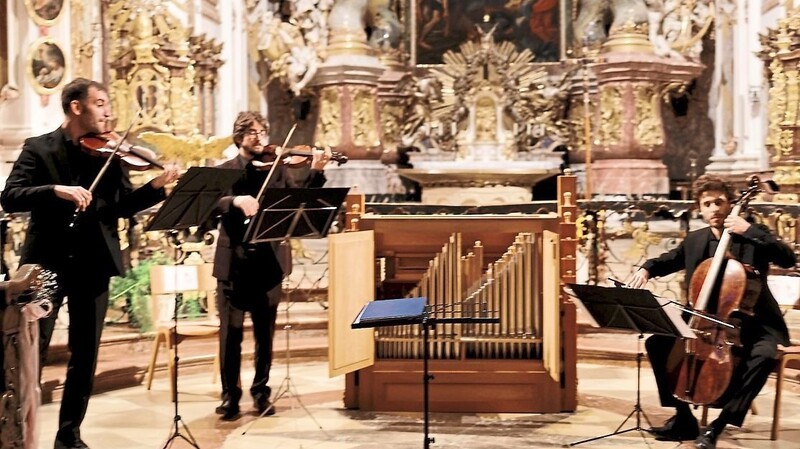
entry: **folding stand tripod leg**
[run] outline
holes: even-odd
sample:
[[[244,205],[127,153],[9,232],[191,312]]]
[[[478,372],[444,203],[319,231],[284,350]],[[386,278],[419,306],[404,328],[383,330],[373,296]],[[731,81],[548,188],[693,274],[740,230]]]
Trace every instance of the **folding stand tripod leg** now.
[[[290,340],[291,326],[290,321],[289,302],[287,299],[284,311],[286,322],[284,326],[285,336],[286,368],[285,375],[280,385],[276,390],[272,400],[268,407],[259,415],[258,419],[252,421],[242,433],[242,435],[246,434],[255,422],[259,419],[264,417],[271,410],[275,408],[275,403],[280,399],[286,397],[293,398],[313,421],[320,430],[324,432],[323,428],[313,415],[302,402],[296,388],[291,379],[291,359]],[[293,409],[294,402],[290,403]]]
[[[567,444],[571,447],[590,442],[609,437],[634,431],[638,431],[648,447],[650,446],[645,434],[645,429],[641,427],[641,416],[643,416],[648,425],[652,426],[649,419],[641,407],[641,363],[643,356],[641,349],[641,343],[643,336],[641,333],[638,338],[639,350],[636,357],[637,365],[637,381],[636,402],[632,411],[627,416],[614,432],[604,435],[590,438]],[[635,414],[636,416],[636,426],[624,430],[620,430]]]
[[[424,434],[423,449],[429,449],[431,444],[435,443],[435,438],[429,436],[429,429],[430,425],[429,416],[429,382],[435,377],[429,374],[429,325],[431,325],[428,320],[428,318],[423,318],[422,326],[423,334],[423,412]]]
[[[173,315],[173,327],[171,333],[172,345],[174,353],[174,361],[173,376],[171,380],[174,390],[173,403],[174,401],[174,413],[172,431],[171,435],[164,444],[163,449],[170,448],[177,438],[183,439],[193,447],[199,449],[199,447],[191,433],[188,427],[183,421],[179,413],[178,384],[178,362],[179,364],[177,333],[178,315],[179,305],[182,299],[182,293],[176,293]],[[182,434],[180,429],[182,425],[187,435]]]

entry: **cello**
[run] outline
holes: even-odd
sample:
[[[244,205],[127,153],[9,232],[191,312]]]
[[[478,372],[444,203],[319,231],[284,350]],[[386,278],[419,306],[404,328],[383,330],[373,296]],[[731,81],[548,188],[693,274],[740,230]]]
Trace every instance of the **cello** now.
[[[730,257],[728,252],[732,237],[728,229],[724,229],[713,257],[702,262],[696,269],[690,281],[689,292],[693,309],[701,313],[693,313],[688,323],[698,338],[677,341],[670,354],[668,365],[673,368],[668,374],[674,396],[681,401],[698,405],[711,405],[716,403],[728,389],[737,361],[732,352],[732,348],[739,345],[738,331],[741,321],[754,314],[754,307],[760,293],[761,283],[751,268]],[[750,180],[750,185],[735,203],[729,216],[739,215],[752,197],[760,191],[758,178],[754,175]],[[707,310],[712,298],[717,298],[716,313]]]

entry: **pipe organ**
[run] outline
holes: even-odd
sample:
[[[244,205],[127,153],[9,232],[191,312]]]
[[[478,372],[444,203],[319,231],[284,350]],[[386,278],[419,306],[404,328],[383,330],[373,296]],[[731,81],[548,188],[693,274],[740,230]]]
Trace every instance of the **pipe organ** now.
[[[501,321],[495,324],[439,323],[432,327],[429,337],[430,405],[432,411],[459,412],[549,412],[575,411],[577,398],[575,309],[560,290],[563,283],[574,282],[575,260],[575,233],[574,176],[562,176],[559,180],[559,213],[532,215],[441,215],[385,216],[356,214],[359,203],[347,209],[351,227],[371,233],[375,257],[383,272],[377,279],[376,298],[425,297],[434,318],[497,317]],[[370,336],[374,341],[374,358],[369,365],[347,374],[344,406],[366,410],[422,411],[422,329],[418,324],[376,328]],[[338,282],[334,275],[330,280],[332,285]],[[331,273],[340,271],[331,266]]]

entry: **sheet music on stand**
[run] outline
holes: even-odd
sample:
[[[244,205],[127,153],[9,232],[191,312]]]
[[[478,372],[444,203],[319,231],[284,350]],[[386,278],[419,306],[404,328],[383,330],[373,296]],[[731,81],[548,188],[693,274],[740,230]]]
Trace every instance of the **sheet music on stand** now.
[[[579,284],[569,284],[565,289],[577,307],[583,311],[594,327],[600,327],[634,331],[638,333],[648,333],[689,338],[696,338],[695,332],[682,318],[683,307],[667,299],[655,296],[648,290],[619,287],[608,287]]]
[[[159,209],[145,231],[164,230],[175,230],[184,229],[204,223],[209,217],[217,202],[245,174],[244,170],[216,168],[212,167],[191,167],[179,180],[168,197]]]
[[[327,234],[333,222],[347,195],[349,188],[269,188],[264,191],[259,210],[253,218],[253,222],[243,240],[252,244],[264,242],[281,241],[290,238],[322,238]]]
[[[641,407],[641,363],[644,356],[641,350],[641,344],[645,333],[663,335],[679,338],[696,338],[694,330],[683,320],[682,311],[689,311],[679,304],[666,299],[654,296],[649,290],[623,287],[621,284],[615,287],[578,284],[568,284],[564,288],[578,308],[582,310],[595,327],[628,330],[639,334],[638,339],[639,350],[636,357],[637,384],[636,401],[631,412],[614,432],[569,443],[570,447],[604,438],[635,431],[639,432],[646,443],[645,428],[641,427],[643,417],[648,424],[652,425]],[[636,426],[622,430],[623,426],[635,415]]]

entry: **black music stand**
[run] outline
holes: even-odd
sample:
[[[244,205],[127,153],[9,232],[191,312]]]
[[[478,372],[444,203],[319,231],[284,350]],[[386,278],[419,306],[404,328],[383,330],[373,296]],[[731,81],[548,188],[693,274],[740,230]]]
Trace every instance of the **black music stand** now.
[[[340,209],[350,188],[268,188],[262,194],[259,210],[251,219],[243,240],[252,245],[283,241],[293,238],[322,238],[326,236]],[[291,358],[289,337],[291,328],[289,313],[290,307],[287,301],[285,309],[286,326],[284,325],[286,346],[286,372],[269,405],[258,417],[263,417],[275,407],[275,403],[284,396],[293,397],[301,407],[317,425],[319,429],[324,429],[302,402],[290,375]],[[241,434],[246,434],[255,422],[255,419]]]
[[[173,231],[203,224],[209,217],[219,199],[226,193],[230,191],[232,187],[244,174],[244,170],[227,169],[204,167],[191,167],[180,179],[147,227],[146,231],[162,230],[167,231]],[[176,293],[173,314],[173,326],[171,332],[172,343],[174,350],[174,366],[172,382],[175,386],[173,428],[172,433],[165,443],[164,448],[170,447],[175,440],[180,437],[194,447],[199,448],[188,427],[183,421],[179,413],[178,388],[178,364],[179,360],[178,351],[177,330],[179,305],[182,298],[182,293]],[[187,435],[181,434],[180,425],[184,429]]]
[[[260,203],[260,207],[247,229],[243,241],[253,244],[276,241],[282,241],[289,238],[321,238],[326,236],[350,188],[269,188],[264,191]]]
[[[640,394],[641,363],[643,356],[641,345],[644,333],[672,336],[678,338],[696,338],[693,331],[682,318],[681,313],[684,309],[680,304],[654,296],[649,290],[618,287],[608,287],[578,284],[568,284],[565,290],[571,297],[576,306],[586,312],[594,327],[600,327],[633,331],[638,334],[637,373],[637,383],[636,402],[631,412],[613,433],[569,443],[570,447],[608,437],[638,430],[643,439],[647,439],[641,424],[641,415],[652,426],[649,419],[641,407]],[[636,417],[636,426],[624,430],[620,430],[635,413]]]
[[[429,374],[429,328],[439,323],[469,323],[476,324],[481,323],[494,324],[499,323],[499,318],[483,317],[463,317],[437,318],[433,316],[437,311],[426,305],[427,299],[423,297],[412,298],[390,299],[373,301],[365,305],[351,325],[353,329],[381,327],[400,325],[417,324],[422,327],[423,335],[423,408],[424,436],[423,449],[429,449],[436,439],[429,437],[429,382],[435,378]]]

